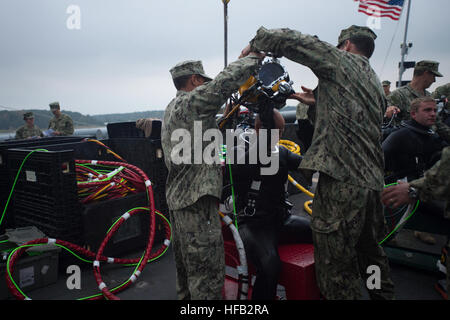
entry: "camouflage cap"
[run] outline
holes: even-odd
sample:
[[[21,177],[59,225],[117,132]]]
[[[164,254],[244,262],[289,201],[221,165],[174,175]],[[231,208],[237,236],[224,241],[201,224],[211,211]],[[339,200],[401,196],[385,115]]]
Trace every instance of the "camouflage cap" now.
[[[49,104],[50,109],[60,109],[60,105],[59,102],[53,102]]]
[[[372,38],[374,41],[377,37],[377,36],[370,28],[361,26],[360,26],[353,25],[348,28],[342,30],[338,39],[338,47],[346,40],[347,40],[355,36],[366,36]]]
[[[29,119],[34,118],[33,112],[27,112],[23,114],[23,119],[25,120]]]
[[[428,71],[432,73],[436,76],[439,77],[443,77],[443,75],[438,71],[439,63],[439,62],[427,60],[423,60],[416,63],[414,70],[421,70]]]
[[[388,86],[392,83],[390,81],[386,80],[382,82],[382,86]]]
[[[200,75],[209,81],[213,80],[211,78],[205,74],[202,63],[201,61],[189,60],[178,63],[178,64],[173,67],[174,68],[169,69],[173,79],[179,78],[179,77],[188,75],[192,75],[196,74]]]

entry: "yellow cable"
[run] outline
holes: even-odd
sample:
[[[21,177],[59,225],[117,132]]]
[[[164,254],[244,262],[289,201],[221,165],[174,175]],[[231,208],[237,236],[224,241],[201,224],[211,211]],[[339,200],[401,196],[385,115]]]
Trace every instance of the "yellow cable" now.
[[[109,153],[111,154],[120,160],[124,161],[122,162],[128,162],[120,156],[109,148],[109,147],[104,144],[98,140],[94,139],[87,139],[88,142],[92,142],[97,143],[97,144],[102,146],[106,149],[107,153]]]
[[[314,196],[315,195],[308,190],[302,186],[297,182],[289,175],[288,176],[288,180],[296,187],[303,192],[309,196],[313,198]]]
[[[219,123],[219,128],[222,129],[228,120],[231,116],[232,115],[240,108],[240,105],[239,104],[234,107],[233,108],[225,117],[226,118],[222,119],[220,125]]]
[[[304,204],[304,208],[308,213],[308,214],[312,215],[312,210],[310,206],[312,204],[313,200],[308,200],[310,201],[306,201]]]
[[[279,145],[281,145],[285,147],[290,151],[296,154],[300,155],[300,146],[293,142],[289,140],[280,140],[279,143]]]
[[[286,148],[290,151],[296,154],[301,155],[300,150],[300,146],[293,142],[289,140],[280,140],[278,144]],[[288,180],[296,187],[301,191],[311,197],[314,198],[314,194],[302,186],[289,175],[288,176]],[[310,207],[311,203],[312,205],[312,200],[311,200],[304,202],[304,208],[310,215],[312,214],[312,210]]]

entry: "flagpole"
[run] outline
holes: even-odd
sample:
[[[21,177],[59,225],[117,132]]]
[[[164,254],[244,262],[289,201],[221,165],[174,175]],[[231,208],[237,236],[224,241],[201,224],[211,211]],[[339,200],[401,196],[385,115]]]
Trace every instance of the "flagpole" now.
[[[228,45],[227,40],[228,36],[228,26],[227,28],[228,22],[228,2],[231,0],[222,0],[224,5],[224,62],[225,68],[227,65],[227,49]]]
[[[403,43],[401,49],[401,62],[399,70],[399,78],[398,87],[401,87],[402,81],[402,76],[405,70],[404,65],[405,55],[406,55],[408,51],[406,41],[407,43],[407,34],[408,30],[409,18],[411,4],[411,0],[407,0],[408,2],[407,14],[406,21],[404,37]]]

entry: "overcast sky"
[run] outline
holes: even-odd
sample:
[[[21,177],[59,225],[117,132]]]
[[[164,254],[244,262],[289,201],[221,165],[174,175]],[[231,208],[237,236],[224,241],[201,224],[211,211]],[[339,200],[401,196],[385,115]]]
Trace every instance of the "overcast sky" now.
[[[0,0],[0,110],[48,109],[48,102],[59,101],[63,110],[77,111],[86,114],[121,113],[164,109],[176,93],[168,70],[182,60],[194,59],[202,60],[207,74],[214,77],[224,68],[224,6],[220,0]],[[231,0],[228,5],[228,62],[235,60],[259,27],[276,28],[287,27],[318,36],[322,40],[336,45],[340,30],[353,24],[366,25],[370,17],[358,12],[358,3],[353,0]],[[438,78],[432,89],[449,81],[450,65],[448,22],[450,0],[412,0],[408,37],[413,46],[406,60],[415,61],[426,59],[439,61],[444,78]],[[398,81],[398,64],[400,60],[400,44],[403,40],[406,12],[406,7],[399,22],[386,18],[381,19],[379,29],[374,29],[378,36],[375,53],[370,62],[382,80]],[[297,91],[301,85],[314,88],[318,81],[309,69],[282,58]],[[412,69],[404,73],[403,80],[411,80]],[[76,11],[71,11],[73,4],[80,12],[78,21]]]

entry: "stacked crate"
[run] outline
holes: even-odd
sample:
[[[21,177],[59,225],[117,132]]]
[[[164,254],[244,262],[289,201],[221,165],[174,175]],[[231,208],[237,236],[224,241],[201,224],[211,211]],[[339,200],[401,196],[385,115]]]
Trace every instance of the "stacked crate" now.
[[[168,209],[165,194],[165,187],[167,175],[167,169],[165,165],[160,142],[159,140],[152,140],[144,138],[113,138],[108,141],[109,147],[122,157],[129,163],[139,168],[145,172],[152,184],[155,205],[155,209],[162,213],[164,216],[168,217]],[[159,242],[163,240],[163,225],[160,217],[156,217],[157,222],[156,227],[155,242]]]
[[[146,193],[138,193],[123,198],[94,202],[83,207],[82,215],[83,225],[83,233],[85,246],[95,253],[98,250],[110,227],[126,212],[134,208],[146,206],[147,202],[147,198]],[[117,257],[135,250],[145,248],[149,234],[149,215],[145,212],[140,212],[130,218],[124,223],[120,227],[114,234],[106,246],[103,253],[108,256],[113,257]]]
[[[86,137],[80,137],[71,136],[67,137],[58,137],[35,139],[12,140],[0,142],[0,209],[2,214],[7,203],[15,176],[10,175],[8,167],[8,149],[17,148],[41,148],[42,145],[49,146],[56,144],[67,143],[72,142],[72,143],[80,141]],[[7,228],[14,228],[14,216],[13,203],[11,198],[9,203],[2,222],[0,226],[0,232],[3,232]]]
[[[26,149],[8,149],[8,164],[11,181],[19,173],[13,194],[14,204],[14,219],[16,227],[35,226],[50,237],[81,244],[82,225],[79,212],[80,208],[77,197],[76,177],[73,150],[57,151],[34,151]]]
[[[84,205],[78,203],[75,163],[75,159],[93,160],[120,161],[96,143],[84,141],[80,137],[78,140],[56,141],[45,139],[38,139],[33,144],[23,145],[10,145],[4,149],[5,175],[8,179],[5,189],[11,190],[12,183],[23,162],[12,197],[14,227],[36,226],[49,237],[64,240],[96,250],[99,242],[106,235],[105,230],[111,226],[113,220],[136,205],[143,206],[147,204],[146,194],[142,194],[113,200],[106,200]],[[142,131],[126,123],[124,131],[120,124],[113,125],[120,132],[112,133],[110,139],[100,141],[131,164],[136,166],[145,172],[152,183],[155,201],[155,208],[166,216],[168,212],[165,196],[165,183],[167,175],[160,140],[155,137],[149,138],[143,137]],[[140,213],[135,219],[124,224],[114,238],[111,247],[106,251],[113,256],[146,244],[144,240],[148,234],[148,216]],[[155,244],[161,243],[165,239],[163,222],[157,217]],[[40,148],[48,151],[35,151],[25,160],[32,150]],[[161,127],[155,124],[155,128]]]
[[[168,217],[169,213],[165,193],[165,187],[168,172],[164,160],[164,155],[162,150],[160,136],[162,123],[159,119],[152,122],[152,134],[145,139],[144,132],[136,127],[134,122],[128,122],[109,124],[107,126],[108,134],[109,138],[106,144],[129,163],[139,168],[145,172],[152,184],[155,203],[155,208],[165,216]],[[163,241],[164,233],[163,225],[160,218],[157,217],[155,243]]]

